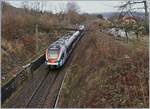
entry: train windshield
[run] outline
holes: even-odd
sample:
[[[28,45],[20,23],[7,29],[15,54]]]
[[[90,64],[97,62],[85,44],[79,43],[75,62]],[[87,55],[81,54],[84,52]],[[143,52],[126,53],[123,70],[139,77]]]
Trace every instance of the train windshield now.
[[[50,56],[50,58],[56,59],[57,58],[59,53],[57,49],[55,50],[56,49],[52,50],[52,48],[49,52]]]

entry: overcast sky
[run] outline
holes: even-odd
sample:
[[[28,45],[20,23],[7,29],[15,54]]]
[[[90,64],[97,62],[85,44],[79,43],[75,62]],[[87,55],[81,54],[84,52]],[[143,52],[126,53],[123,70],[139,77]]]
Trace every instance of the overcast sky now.
[[[72,0],[69,1],[65,0],[67,1],[63,0],[65,1],[45,1],[44,4],[44,8],[45,10],[49,10],[55,13],[56,12],[60,12],[60,6],[65,7],[68,2],[73,1],[80,7],[80,12],[83,13],[97,13],[110,12],[114,12],[118,11],[118,8],[115,6],[118,6],[126,2],[124,1],[126,0],[111,1],[113,0],[109,1],[111,0],[103,1],[78,1],[80,0],[76,1]],[[21,7],[22,5],[22,1],[24,0],[20,1],[7,0],[9,3],[16,7]],[[143,7],[143,5],[141,4],[140,5],[136,5],[133,7]],[[145,10],[140,10],[143,11]],[[31,0],[30,2],[32,2]]]

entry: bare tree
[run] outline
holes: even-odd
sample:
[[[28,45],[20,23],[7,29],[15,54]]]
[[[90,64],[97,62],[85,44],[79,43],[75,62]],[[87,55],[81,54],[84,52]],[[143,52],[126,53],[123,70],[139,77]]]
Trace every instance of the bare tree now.
[[[27,11],[29,8],[29,1],[25,0],[23,1],[22,2],[22,6],[25,12],[27,12]]]
[[[61,20],[62,22],[65,18],[65,5],[63,4],[59,4],[59,9],[60,11],[58,15],[59,24],[61,24]]]
[[[124,15],[123,16],[127,14],[131,14],[129,15],[134,16],[132,12],[131,11],[135,10],[139,9],[137,10],[141,9],[140,10],[142,9],[145,10],[145,26],[147,33],[149,30],[149,25],[148,27],[149,22],[148,24],[149,21],[148,16],[148,8],[147,1],[145,0],[138,1],[132,0],[130,0],[128,1],[124,4],[119,7],[119,9],[121,9],[122,10],[120,14],[121,17],[123,13]],[[139,8],[133,8],[135,4],[136,5],[137,4],[143,4],[143,7]]]
[[[64,15],[65,11],[65,4],[59,4],[60,13],[63,13]]]
[[[68,2],[66,6],[66,10],[67,16],[69,18],[67,18],[70,24],[76,24],[80,23],[80,19],[79,21],[80,17],[79,19],[79,13],[78,15],[79,11],[79,6],[74,2]]]
[[[67,5],[67,11],[66,9],[67,12],[72,11],[77,12],[78,14],[79,10],[79,6],[74,2],[68,2]]]

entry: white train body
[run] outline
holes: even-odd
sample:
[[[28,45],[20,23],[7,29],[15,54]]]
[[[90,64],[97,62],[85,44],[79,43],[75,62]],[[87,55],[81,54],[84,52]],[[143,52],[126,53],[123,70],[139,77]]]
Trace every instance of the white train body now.
[[[81,26],[80,26],[78,31],[76,31],[72,34],[68,34],[68,35],[62,37],[56,41],[51,44],[46,51],[46,62],[45,60],[46,65],[54,66],[59,67],[61,67],[66,61],[72,50],[77,42],[80,38],[81,34],[85,28],[83,25]]]

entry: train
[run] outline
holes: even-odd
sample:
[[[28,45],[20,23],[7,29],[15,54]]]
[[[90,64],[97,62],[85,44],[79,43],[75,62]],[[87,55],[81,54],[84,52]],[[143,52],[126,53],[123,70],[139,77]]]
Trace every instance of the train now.
[[[74,47],[77,43],[78,41],[81,37],[84,32],[85,28],[85,26],[84,25],[80,25],[77,30],[71,33],[70,31],[70,33],[63,36],[51,44],[50,44],[46,50],[46,62],[45,60],[46,65],[50,66],[52,68],[59,68],[63,66],[70,55]]]

